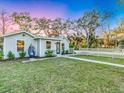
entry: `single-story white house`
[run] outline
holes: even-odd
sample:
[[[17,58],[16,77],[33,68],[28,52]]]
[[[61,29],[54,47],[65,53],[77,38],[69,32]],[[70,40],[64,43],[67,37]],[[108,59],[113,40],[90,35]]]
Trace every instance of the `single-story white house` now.
[[[3,45],[3,49],[4,59],[7,59],[8,52],[11,51],[12,51],[12,52],[15,56],[17,58],[19,57],[19,53],[18,52],[23,50],[23,51],[27,52],[26,53],[27,58],[29,56],[28,53],[28,49],[31,44],[35,47],[35,55],[39,57],[43,57],[45,56],[45,52],[48,50],[53,50],[54,52],[54,54],[61,54],[63,50],[69,50],[69,42],[67,38],[65,37],[48,37],[36,36],[29,32],[25,31],[20,31],[18,32],[12,33],[4,35],[3,36],[4,40]]]

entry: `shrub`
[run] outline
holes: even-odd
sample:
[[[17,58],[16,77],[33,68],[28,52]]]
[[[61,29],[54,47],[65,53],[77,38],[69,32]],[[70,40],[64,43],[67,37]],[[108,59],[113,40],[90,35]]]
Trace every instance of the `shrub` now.
[[[48,50],[45,52],[46,56],[47,57],[51,57],[55,56],[54,53],[54,51],[52,50]]]
[[[15,59],[15,55],[10,51],[9,50],[7,57],[8,55],[8,59],[11,60]]]
[[[87,48],[87,45],[84,44],[80,47],[83,48]]]
[[[69,54],[69,51],[67,50],[66,49],[65,54]]]
[[[19,54],[20,58],[24,58],[26,56],[26,52],[24,51],[20,51]]]
[[[119,48],[124,48],[124,40],[120,40],[119,44]]]
[[[4,59],[3,58],[4,54],[3,56],[3,51],[0,51],[0,59]]]
[[[69,48],[75,48],[75,45],[70,43],[69,46]]]
[[[61,53],[61,55],[64,55],[65,53],[64,49]]]

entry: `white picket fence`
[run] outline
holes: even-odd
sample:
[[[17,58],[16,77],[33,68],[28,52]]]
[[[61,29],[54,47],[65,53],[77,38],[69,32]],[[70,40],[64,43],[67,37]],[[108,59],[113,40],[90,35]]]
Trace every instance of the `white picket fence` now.
[[[101,56],[107,57],[118,58],[124,58],[124,49],[115,48],[117,49],[113,48],[82,48],[79,50],[75,50],[75,53],[81,55],[88,55]]]

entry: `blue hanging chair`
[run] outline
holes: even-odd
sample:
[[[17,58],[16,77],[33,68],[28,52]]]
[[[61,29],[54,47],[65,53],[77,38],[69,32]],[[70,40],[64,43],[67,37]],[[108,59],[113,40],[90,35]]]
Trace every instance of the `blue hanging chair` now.
[[[34,58],[35,56],[35,50],[34,46],[30,45],[28,49],[28,54],[30,58]]]

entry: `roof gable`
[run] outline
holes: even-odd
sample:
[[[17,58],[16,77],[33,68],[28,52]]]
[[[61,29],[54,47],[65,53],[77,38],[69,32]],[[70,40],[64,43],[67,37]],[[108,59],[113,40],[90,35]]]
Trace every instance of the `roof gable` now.
[[[23,33],[27,34],[32,37],[35,38],[35,37],[36,36],[31,33],[27,31],[21,31],[17,32],[11,33],[1,36],[3,37],[7,37],[19,34]]]
[[[27,31],[19,31],[17,32],[9,33],[5,35],[1,36],[3,37],[7,37],[16,35],[24,33],[34,38],[34,39],[38,39],[51,40],[55,40],[60,41],[64,39],[65,39],[69,42],[67,38],[63,37],[41,37],[43,36],[39,37],[38,37]]]

